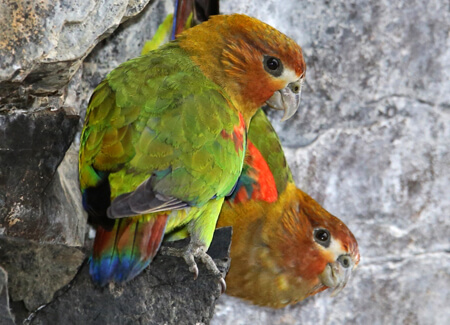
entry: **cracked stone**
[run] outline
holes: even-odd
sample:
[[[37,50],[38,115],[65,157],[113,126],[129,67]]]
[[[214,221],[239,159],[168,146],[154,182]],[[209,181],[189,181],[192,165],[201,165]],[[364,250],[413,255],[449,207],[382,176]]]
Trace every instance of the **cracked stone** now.
[[[86,220],[79,210],[73,209],[74,204],[67,203],[70,199],[70,190],[64,191],[64,182],[55,177],[55,173],[72,141],[78,125],[79,116],[66,115],[62,109],[56,110],[44,110],[26,114],[18,112],[0,116],[0,127],[3,131],[0,135],[0,200],[0,229],[2,234],[10,236],[21,237],[43,242],[57,242],[72,245],[83,245]],[[76,182],[76,172],[66,174]],[[76,170],[76,158],[71,160],[72,168]]]
[[[24,93],[32,95],[50,95],[61,90],[66,85],[77,70],[85,57],[99,41],[112,33],[120,23],[137,14],[148,4],[150,0],[139,0],[121,1],[117,0],[97,1],[62,0],[54,1],[21,1],[7,0],[3,4],[0,13],[0,33],[3,37],[0,43],[0,104],[7,104],[26,105],[26,97]]]
[[[35,243],[37,242],[16,238],[0,236],[0,259],[2,267],[8,272],[8,281],[9,293],[12,301],[23,301],[26,308],[31,311],[42,305],[50,302],[53,298],[54,293],[70,282],[77,272],[85,257],[79,248],[69,247],[62,245]]]

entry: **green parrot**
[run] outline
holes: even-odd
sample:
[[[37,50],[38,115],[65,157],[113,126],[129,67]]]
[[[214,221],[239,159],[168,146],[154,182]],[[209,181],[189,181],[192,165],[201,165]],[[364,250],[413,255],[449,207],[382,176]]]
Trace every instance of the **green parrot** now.
[[[213,261],[206,253],[212,239],[217,219],[225,197],[232,192],[242,170],[246,148],[246,134],[251,118],[265,102],[273,108],[285,110],[284,120],[293,115],[299,106],[301,85],[305,67],[301,49],[295,42],[271,27],[253,18],[238,14],[218,16],[181,33],[177,39],[142,56],[124,63],[112,71],[96,88],[89,103],[82,133],[79,157],[79,174],[84,208],[88,213],[90,222],[98,226],[90,266],[90,273],[96,283],[104,285],[112,281],[125,282],[139,274],[151,261],[159,249],[163,236],[184,227],[191,237],[189,246],[178,254],[185,259],[191,271],[198,275],[198,270],[194,258],[199,257],[215,274],[220,275]]]

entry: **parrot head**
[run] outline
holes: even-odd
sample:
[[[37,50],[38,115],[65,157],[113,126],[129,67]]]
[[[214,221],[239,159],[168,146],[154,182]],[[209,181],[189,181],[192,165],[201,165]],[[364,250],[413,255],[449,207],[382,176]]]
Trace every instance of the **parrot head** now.
[[[212,16],[208,21],[182,32],[176,41],[188,54],[206,76],[224,89],[237,109],[248,123],[258,108],[266,104],[273,109],[284,110],[283,120],[290,118],[299,107],[302,84],[305,76],[306,67],[301,48],[291,39],[272,27],[254,18],[239,14]]]
[[[338,294],[346,285],[352,273],[358,264],[360,259],[357,241],[352,233],[343,222],[323,209],[319,204],[300,189],[296,189],[296,200],[291,202],[290,207],[284,210],[284,214],[281,220],[283,226],[279,228],[278,234],[283,240],[277,242],[277,251],[282,252],[281,260],[277,264],[282,267],[290,279],[291,289],[302,291],[305,298],[328,288],[332,289],[332,296]]]
[[[233,233],[231,251],[231,266],[227,276],[227,294],[248,300],[257,305],[279,308],[296,303],[323,290],[331,289],[333,297],[344,288],[359,262],[360,258],[357,241],[351,232],[343,222],[326,211],[314,200],[295,186],[294,182],[289,182],[274,202],[261,196],[255,199],[243,186],[239,190],[244,194],[231,197],[224,206],[217,226],[233,226]]]

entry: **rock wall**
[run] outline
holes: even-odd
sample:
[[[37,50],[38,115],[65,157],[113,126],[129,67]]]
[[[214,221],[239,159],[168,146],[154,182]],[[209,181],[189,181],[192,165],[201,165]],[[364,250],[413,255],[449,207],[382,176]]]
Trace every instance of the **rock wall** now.
[[[295,118],[285,123],[279,123],[280,116],[273,114],[273,123],[279,133],[298,185],[332,213],[344,220],[358,239],[362,258],[358,271],[340,295],[334,298],[322,293],[295,306],[276,311],[252,306],[231,297],[221,296],[212,324],[400,324],[437,324],[449,319],[450,289],[450,245],[447,237],[450,232],[450,142],[450,33],[448,4],[435,0],[367,1],[221,0],[221,9],[223,13],[241,12],[260,18],[294,38],[303,47],[308,68],[302,108]],[[0,7],[0,167],[0,235],[56,246],[50,250],[59,250],[57,244],[80,247],[85,243],[86,224],[79,197],[76,168],[79,126],[92,90],[108,72],[122,62],[138,55],[145,41],[151,37],[173,5],[171,0],[89,1],[66,0],[52,1],[20,1],[4,0]],[[47,291],[38,291],[42,300],[28,300],[8,289],[16,311],[27,318],[27,309],[47,301],[66,281]],[[6,298],[5,276],[0,272],[0,311]],[[64,270],[69,273],[81,266],[81,256]]]
[[[209,323],[213,315],[215,303],[220,294],[219,279],[199,264],[199,277],[195,281],[181,258],[158,257],[143,275],[123,286],[114,284],[100,289],[92,283],[87,268],[87,257],[93,243],[87,235],[86,217],[81,206],[77,169],[79,133],[86,106],[94,88],[108,72],[122,62],[138,55],[145,41],[152,37],[157,27],[174,7],[171,1],[134,0],[130,1],[6,1],[0,3],[0,259],[0,324],[112,324],[133,323],[160,324],[166,322],[177,324]],[[225,274],[229,266],[229,248],[231,233],[229,229],[218,231],[208,253],[214,258],[220,270]]]
[[[0,233],[44,242],[61,243],[74,246],[83,245],[86,223],[80,204],[76,173],[76,148],[67,153],[65,161],[61,163],[78,129],[78,114],[85,109],[72,100],[70,89],[80,80],[81,68],[84,59],[99,42],[108,36],[123,22],[139,13],[148,4],[149,0],[118,1],[114,0],[84,2],[76,0],[45,1],[23,1],[5,0],[0,6],[0,127],[3,131],[0,136],[0,227]],[[90,97],[91,89],[87,89],[82,98]]]
[[[325,292],[287,309],[277,311],[253,307],[236,299],[225,297],[220,298],[212,324],[436,324],[448,322],[450,298],[450,191],[450,43],[449,6],[440,1],[282,1],[221,1],[222,12],[242,12],[264,20],[296,39],[305,52],[307,65],[306,82],[302,96],[303,110],[292,120],[280,124],[278,114],[272,120],[280,135],[297,184],[332,213],[342,219],[357,237],[360,246],[361,262],[353,278],[337,297],[332,298]]]

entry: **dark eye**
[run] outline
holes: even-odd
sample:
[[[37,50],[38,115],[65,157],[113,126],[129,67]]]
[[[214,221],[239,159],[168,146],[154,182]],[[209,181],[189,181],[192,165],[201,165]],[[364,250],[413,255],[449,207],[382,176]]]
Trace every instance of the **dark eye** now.
[[[325,247],[328,247],[330,243],[330,236],[331,238],[329,231],[325,229],[315,229],[314,232],[314,238],[316,242]]]
[[[282,76],[281,75],[283,71],[283,66],[281,62],[278,58],[270,56],[264,56],[264,67],[267,72],[276,77]]]
[[[279,66],[280,64],[278,59],[272,57],[267,60],[267,67],[271,70],[276,70]]]

